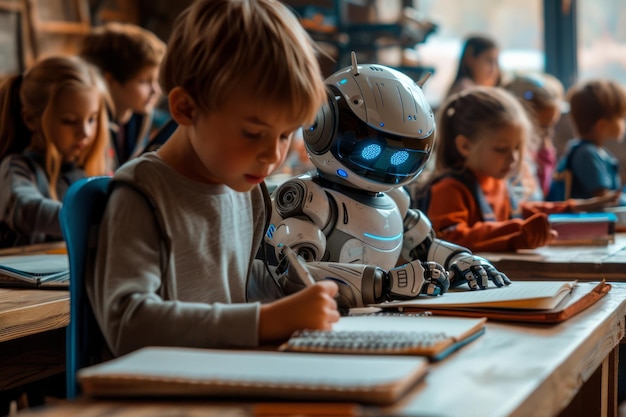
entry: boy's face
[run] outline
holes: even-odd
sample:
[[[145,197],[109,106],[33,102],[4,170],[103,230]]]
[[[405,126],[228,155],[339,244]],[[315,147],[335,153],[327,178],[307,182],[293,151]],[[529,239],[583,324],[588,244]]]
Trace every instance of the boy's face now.
[[[101,102],[101,93],[95,89],[67,89],[60,92],[52,109],[52,116],[48,128],[48,132],[51,136],[53,142],[65,162],[73,162],[77,160],[94,140],[98,126],[98,118]]]
[[[249,191],[277,169],[283,162],[288,152],[292,136],[302,123],[293,119],[285,106],[271,104],[252,94],[233,92],[221,109],[211,112],[195,109],[193,125],[189,126],[188,141],[197,157],[196,161],[190,161],[189,169],[194,171],[191,176],[195,179],[206,183],[223,184],[239,192]]]
[[[157,103],[161,94],[161,90],[158,81],[158,76],[159,66],[148,66],[143,69],[134,77],[121,84],[114,80],[109,83],[111,94],[116,106],[123,109],[129,109],[134,112],[144,114],[150,112]]]
[[[623,141],[626,128],[626,120],[621,117],[616,117],[609,119],[604,119],[603,128],[603,136],[607,139],[612,140]]]

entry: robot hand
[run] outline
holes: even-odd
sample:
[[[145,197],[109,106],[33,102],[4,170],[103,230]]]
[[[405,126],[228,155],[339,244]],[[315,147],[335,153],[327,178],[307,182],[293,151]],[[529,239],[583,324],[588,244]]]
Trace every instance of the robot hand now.
[[[435,262],[423,262],[416,260],[392,269],[388,272],[389,280],[389,300],[414,298],[419,294],[424,294],[434,296],[441,295],[447,291],[450,285],[448,274],[444,268],[439,264]]]
[[[457,287],[467,282],[471,290],[484,289],[488,287],[490,279],[496,286],[500,287],[511,284],[510,279],[504,274],[498,271],[490,262],[483,258],[472,254],[469,252],[462,252],[455,255],[450,262],[449,267],[450,277],[450,281],[453,288]]]
[[[299,258],[295,261],[300,265],[290,267],[294,257],[285,256],[275,271],[279,274],[278,280],[286,294],[290,294],[300,290],[306,286],[302,278],[301,268],[306,268],[306,275],[310,275],[314,281],[329,279],[335,281],[339,287],[337,298],[338,307],[343,308],[361,307],[390,300],[415,298],[421,294],[434,295],[444,294],[449,287],[448,274],[442,266],[434,262],[426,262],[414,261],[388,271],[375,266],[360,264],[347,264],[331,262],[301,262]]]

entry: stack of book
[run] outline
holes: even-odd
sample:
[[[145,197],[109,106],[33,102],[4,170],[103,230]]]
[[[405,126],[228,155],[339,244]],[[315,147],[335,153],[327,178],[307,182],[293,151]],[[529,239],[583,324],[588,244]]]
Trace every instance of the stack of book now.
[[[548,216],[552,229],[558,231],[558,237],[550,244],[555,245],[606,245],[614,242],[616,229],[617,217],[614,213],[604,212],[600,213],[580,213],[552,214]]]

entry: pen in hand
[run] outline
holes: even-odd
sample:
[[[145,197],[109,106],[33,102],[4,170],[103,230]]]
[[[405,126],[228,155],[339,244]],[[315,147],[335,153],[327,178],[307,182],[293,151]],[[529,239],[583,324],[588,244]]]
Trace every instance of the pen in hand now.
[[[315,280],[314,279],[309,272],[304,260],[299,256],[297,255],[295,251],[288,246],[281,244],[281,253],[286,257],[289,262],[289,268],[294,268],[295,273],[305,286],[311,286],[315,284]]]

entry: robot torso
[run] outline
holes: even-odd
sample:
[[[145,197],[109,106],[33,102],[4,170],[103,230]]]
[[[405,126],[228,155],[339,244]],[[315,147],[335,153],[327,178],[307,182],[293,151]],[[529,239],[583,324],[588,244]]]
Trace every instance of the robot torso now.
[[[322,186],[309,175],[306,174],[290,180],[280,186],[272,195],[273,215],[267,238],[268,243],[275,248],[282,243],[293,248],[308,261],[325,261],[342,263],[375,265],[385,269],[394,267],[401,253],[403,241],[403,216],[394,199],[385,193],[358,192],[358,190],[340,191]]]

